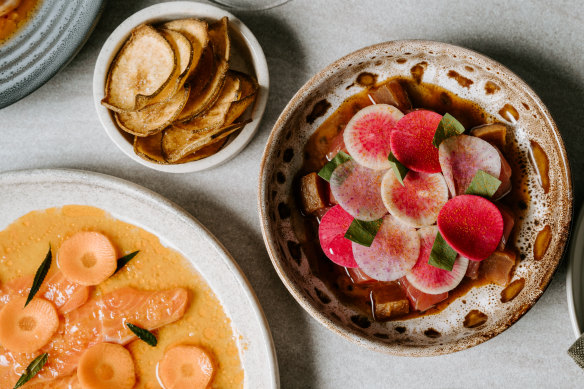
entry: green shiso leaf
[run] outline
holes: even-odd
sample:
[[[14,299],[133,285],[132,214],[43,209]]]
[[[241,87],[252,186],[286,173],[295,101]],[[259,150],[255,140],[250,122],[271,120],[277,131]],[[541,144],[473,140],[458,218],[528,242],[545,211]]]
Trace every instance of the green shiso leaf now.
[[[501,184],[501,181],[487,173],[481,170],[478,170],[464,194],[468,194],[480,196],[487,198],[491,198],[497,190]]]
[[[132,259],[139,253],[139,251],[135,251],[122,257],[117,260],[117,267],[115,273],[114,271],[114,275],[116,273],[122,268]]]
[[[139,338],[145,342],[149,345],[155,347],[157,344],[157,339],[154,334],[153,334],[149,331],[145,329],[130,323],[126,323],[126,326]]]
[[[371,222],[363,221],[356,219],[354,219],[348,229],[344,236],[346,238],[354,242],[366,247],[370,247],[379,229],[382,225],[383,219],[379,219]]]
[[[348,160],[352,159],[350,155],[342,151],[339,151],[332,160],[327,163],[318,173],[319,176],[328,182],[333,172],[336,168],[343,163],[347,162]]]
[[[395,156],[390,152],[388,159],[390,163],[392,169],[399,182],[400,182],[402,186],[405,186],[403,180],[409,169],[399,162]]]
[[[38,373],[43,367],[46,363],[48,359],[48,353],[43,353],[35,358],[26,368],[24,372],[16,383],[13,389],[16,389],[24,385]]]
[[[440,122],[434,135],[433,142],[434,147],[438,148],[441,142],[445,139],[452,136],[462,134],[466,131],[464,127],[458,120],[448,113],[446,113]]]
[[[49,244],[49,249],[47,254],[45,258],[37,270],[34,278],[33,283],[24,306],[26,307],[36,294],[45,278],[51,265],[52,257],[52,252]]]
[[[429,259],[428,264],[435,267],[449,271],[451,271],[457,256],[457,252],[449,246],[439,232],[438,232],[432,247]]]

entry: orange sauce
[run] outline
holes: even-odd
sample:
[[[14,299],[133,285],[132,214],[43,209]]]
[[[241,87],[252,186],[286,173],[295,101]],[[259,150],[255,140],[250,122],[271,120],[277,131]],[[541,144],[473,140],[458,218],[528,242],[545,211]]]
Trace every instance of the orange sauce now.
[[[115,219],[106,212],[94,207],[70,205],[63,207],[31,212],[18,219],[0,233],[0,281],[4,283],[26,275],[34,274],[45,255],[50,242],[55,253],[66,238],[79,231],[98,231],[108,236],[118,251],[119,257],[139,249],[138,254],[117,274],[92,289],[90,298],[128,286],[141,290],[162,290],[180,287],[187,289],[189,293],[188,308],[181,319],[154,331],[158,339],[158,345],[154,348],[139,340],[135,340],[126,346],[133,356],[137,378],[136,388],[160,388],[156,376],[156,366],[167,347],[179,343],[189,343],[202,346],[211,352],[216,363],[216,373],[211,388],[242,388],[244,373],[241,366],[236,338],[229,320],[216,296],[203,279],[180,253],[163,245],[157,236],[138,227]],[[53,259],[52,267],[57,267]],[[0,388],[5,388],[1,382]]]
[[[21,0],[20,4],[14,9],[6,14],[7,15],[0,16],[0,43],[8,39],[24,25],[34,14],[39,7],[41,0]]]
[[[421,82],[424,66],[418,63],[413,69],[413,78],[399,77],[387,80],[363,90],[347,98],[334,113],[327,117],[307,142],[304,151],[304,163],[296,181],[303,175],[317,171],[327,162],[326,155],[335,137],[341,132],[352,117],[361,109],[372,104],[369,96],[375,89],[397,79],[408,95],[414,108],[422,108],[431,110],[443,115],[448,112],[455,117],[468,129],[496,121],[475,103],[464,99],[437,85]],[[376,289],[382,288],[384,283],[380,282],[364,284],[354,284],[343,267],[337,266],[328,259],[322,251],[318,239],[318,221],[314,217],[302,215],[297,211],[292,213],[293,224],[300,225],[297,230],[306,229],[306,239],[301,239],[302,248],[307,257],[313,273],[324,281],[343,303],[354,306],[373,319],[372,303]],[[508,142],[506,148],[500,151],[506,156],[512,170],[512,192],[501,201],[512,209],[516,215],[515,233],[520,229],[521,221],[529,203],[529,195],[526,189],[526,183],[521,172],[521,161],[509,157],[519,153],[517,146]],[[488,280],[480,276],[475,280],[465,277],[458,287],[449,292],[448,298],[424,312],[413,311],[396,319],[402,320],[439,313],[457,299],[465,295],[470,289],[488,284]],[[293,200],[300,205],[297,191]],[[509,242],[514,242],[513,234],[509,237]],[[302,208],[297,206],[292,208],[298,211]]]

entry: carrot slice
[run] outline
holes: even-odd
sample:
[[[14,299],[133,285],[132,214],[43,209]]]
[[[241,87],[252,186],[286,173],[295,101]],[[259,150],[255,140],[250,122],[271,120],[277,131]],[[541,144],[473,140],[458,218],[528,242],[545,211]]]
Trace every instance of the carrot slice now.
[[[213,362],[209,353],[199,347],[191,345],[181,345],[170,348],[166,351],[157,368],[158,377],[165,389],[202,389],[207,388],[213,377],[214,371],[214,367]]]
[[[59,320],[56,309],[49,301],[39,298],[33,298],[25,308],[26,297],[20,296],[16,296],[8,302],[0,312],[0,342],[2,346],[12,352],[29,353],[36,351],[48,343],[58,328]]]
[[[117,266],[116,251],[110,240],[102,234],[97,232],[78,232],[63,242],[57,253],[57,262],[60,269],[68,280],[84,285],[96,285],[104,281],[112,275],[115,271]]]
[[[121,345],[110,343],[98,343],[84,352],[79,361],[77,369],[77,376],[81,385],[85,389],[107,389],[111,388],[128,389],[132,388],[136,382],[134,363],[131,355],[129,351]]]

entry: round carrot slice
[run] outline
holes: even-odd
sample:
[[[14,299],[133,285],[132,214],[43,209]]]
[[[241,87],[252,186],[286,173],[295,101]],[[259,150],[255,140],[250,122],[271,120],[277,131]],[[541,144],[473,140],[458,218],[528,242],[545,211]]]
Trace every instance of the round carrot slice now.
[[[97,232],[78,232],[63,242],[57,253],[57,262],[60,269],[68,280],[84,285],[96,285],[104,281],[108,278],[115,272],[117,265],[116,251],[110,240],[102,234]]]
[[[394,156],[404,165],[411,170],[428,173],[437,173],[441,171],[439,159],[438,150],[434,147],[433,142],[434,135],[442,116],[434,112],[426,110],[417,110],[409,113],[399,120],[391,134],[391,150]]]
[[[441,234],[446,242],[457,252],[462,256],[471,260],[480,261],[487,258],[495,251],[501,240],[504,228],[503,218],[500,211],[495,204],[482,197],[473,195],[460,195],[449,200],[440,211],[437,220],[437,225]]]
[[[80,358],[77,370],[77,376],[81,385],[85,389],[107,389],[111,388],[130,389],[135,385],[135,371],[133,359],[129,351],[121,345],[109,343],[98,343],[85,351]]]
[[[165,389],[202,389],[207,388],[213,377],[214,369],[212,358],[206,351],[199,347],[190,345],[180,345],[168,349],[165,353],[157,368],[158,377]]]
[[[59,320],[56,309],[49,301],[39,298],[33,298],[25,308],[26,297],[21,296],[16,296],[8,302],[0,312],[0,344],[11,352],[31,353],[36,351],[48,343],[58,328]]]

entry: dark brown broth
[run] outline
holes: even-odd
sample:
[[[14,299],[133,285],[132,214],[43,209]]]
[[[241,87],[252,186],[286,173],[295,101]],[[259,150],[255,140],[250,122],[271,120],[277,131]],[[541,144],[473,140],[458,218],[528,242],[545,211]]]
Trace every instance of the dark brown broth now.
[[[298,181],[303,175],[320,170],[327,161],[326,156],[332,141],[344,128],[350,119],[361,109],[372,104],[368,96],[376,89],[393,80],[398,80],[409,96],[413,107],[428,109],[443,115],[448,112],[460,121],[466,129],[496,121],[475,103],[461,98],[449,91],[436,85],[420,82],[413,78],[397,77],[368,88],[348,98],[324,121],[307,142],[304,151],[304,165],[295,180],[294,188],[299,188]],[[294,192],[293,223],[298,231],[306,230],[306,239],[300,238],[302,249],[307,257],[313,274],[322,279],[343,303],[354,306],[372,318],[372,293],[383,287],[384,282],[375,282],[364,284],[354,284],[344,268],[333,263],[323,253],[318,240],[318,220],[314,217],[301,214],[299,191]],[[529,193],[522,173],[524,161],[519,157],[519,152],[515,143],[507,142],[506,148],[502,150],[512,169],[512,191],[501,201],[513,210],[516,216],[516,223],[509,241],[514,242],[529,203]],[[401,320],[439,313],[455,300],[463,296],[471,289],[489,283],[480,276],[475,280],[466,277],[455,289],[449,292],[448,298],[423,313],[414,311],[397,319]]]

